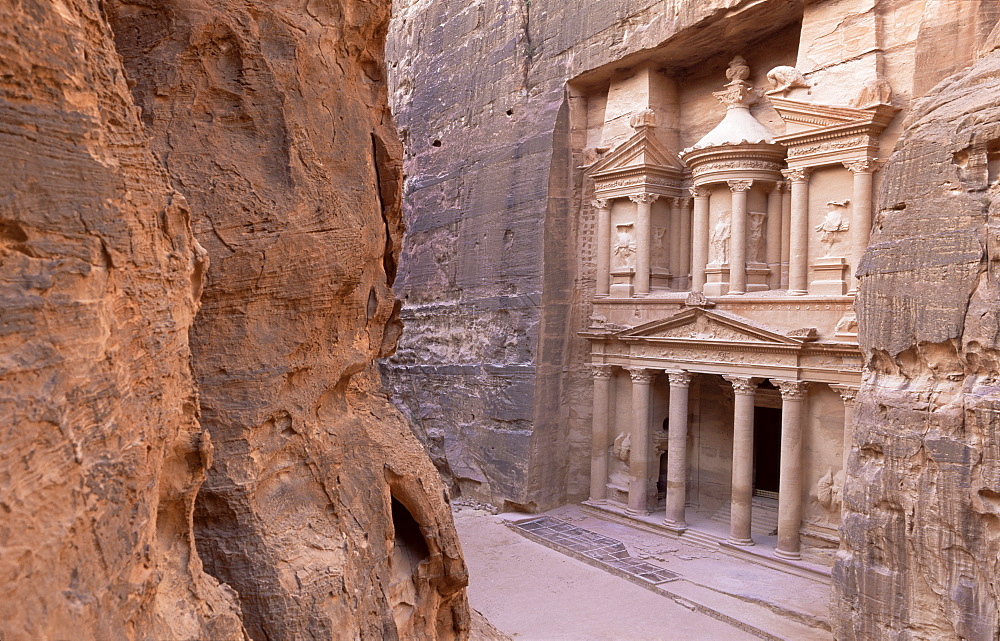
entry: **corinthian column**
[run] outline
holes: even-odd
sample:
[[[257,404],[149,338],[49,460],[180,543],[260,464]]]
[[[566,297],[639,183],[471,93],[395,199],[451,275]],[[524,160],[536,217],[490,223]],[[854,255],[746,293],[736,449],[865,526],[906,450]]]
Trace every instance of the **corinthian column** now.
[[[802,464],[801,460],[803,407],[808,383],[801,381],[772,380],[781,392],[782,406],[778,522],[778,540],[774,555],[788,559],[801,559],[799,533],[802,511]]]
[[[768,193],[766,232],[766,261],[770,270],[768,277],[768,289],[775,290],[780,289],[781,277],[781,244],[782,226],[781,222],[782,212],[782,198],[783,182],[777,180]]]
[[[851,248],[850,267],[851,273],[849,294],[856,294],[858,282],[856,275],[861,259],[868,244],[872,221],[872,190],[873,174],[875,170],[875,162],[869,158],[843,164],[853,173],[853,186],[852,215],[850,223],[851,237]]]
[[[657,194],[642,193],[628,197],[637,204],[636,235],[637,235],[636,270],[634,284],[634,294],[638,297],[643,297],[649,294],[650,262],[650,239],[651,205],[658,198]]]
[[[668,198],[670,206],[670,217],[668,222],[669,244],[669,254],[667,263],[672,280],[671,285],[674,286],[678,285],[682,270],[680,259],[681,255],[681,203],[679,198]]]
[[[791,181],[791,214],[789,236],[789,281],[788,294],[793,295],[804,295],[808,293],[808,237],[809,233],[808,218],[808,181],[809,169],[805,168],[782,169],[782,174]]]
[[[706,282],[706,267],[708,260],[709,232],[709,197],[711,192],[707,187],[690,187],[690,192],[694,199],[693,212],[693,237],[691,267],[692,278],[691,289],[695,291],[702,291]]]
[[[636,515],[648,515],[649,457],[651,439],[649,415],[650,393],[653,371],[642,368],[628,368],[632,381],[632,415],[631,448],[629,460],[629,484],[627,512]]]
[[[729,266],[730,271],[729,282],[730,282],[728,294],[744,294],[746,290],[746,238],[747,216],[747,193],[752,186],[753,180],[727,180],[732,193],[732,209]]]
[[[680,271],[678,275],[680,279],[677,286],[680,290],[687,290],[690,284],[691,264],[691,245],[692,241],[691,226],[691,198],[678,198],[680,215],[680,248],[679,257]]]
[[[831,388],[840,395],[844,404],[843,448],[842,461],[842,468],[845,473],[845,479],[848,465],[849,456],[851,452],[853,439],[853,420],[856,397],[859,390],[858,387],[842,385],[830,385]]]
[[[596,250],[596,297],[609,297],[610,279],[610,254],[611,236],[610,213],[610,201],[606,199],[597,199],[592,201],[592,205],[597,211]]]
[[[590,500],[594,502],[606,500],[606,488],[608,472],[609,415],[612,369],[610,365],[591,365],[594,383],[591,471]]]
[[[679,532],[686,529],[685,512],[687,468],[688,396],[691,374],[682,372],[668,372],[670,389],[669,404],[666,510],[665,526]]]
[[[749,546],[754,544],[751,534],[753,470],[754,399],[758,379],[744,377],[724,376],[734,387],[734,433],[733,440],[731,517],[729,543],[736,545]]]

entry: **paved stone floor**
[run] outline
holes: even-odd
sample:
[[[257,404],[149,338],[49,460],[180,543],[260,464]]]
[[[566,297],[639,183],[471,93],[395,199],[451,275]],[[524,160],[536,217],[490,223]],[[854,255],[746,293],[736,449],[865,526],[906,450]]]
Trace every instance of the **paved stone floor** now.
[[[632,557],[623,543],[616,539],[602,535],[550,516],[516,522],[514,526],[549,543],[558,548],[563,548],[593,560],[611,569],[616,569],[641,580],[655,585],[677,579],[676,573]]]

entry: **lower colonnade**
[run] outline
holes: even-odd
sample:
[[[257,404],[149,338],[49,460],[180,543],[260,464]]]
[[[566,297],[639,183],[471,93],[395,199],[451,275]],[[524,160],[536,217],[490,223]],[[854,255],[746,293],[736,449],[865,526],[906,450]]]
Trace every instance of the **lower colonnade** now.
[[[629,438],[627,501],[625,512],[633,516],[648,516],[657,502],[650,488],[650,471],[654,461],[653,433],[656,428],[651,420],[650,403],[652,384],[656,375],[663,371],[669,382],[665,516],[662,526],[681,534],[687,529],[688,475],[689,389],[698,376],[711,376],[715,372],[700,372],[689,369],[655,368],[596,364],[591,366],[594,382],[590,504],[608,504],[609,453],[612,437],[612,379],[616,368],[628,374],[631,381],[631,405]],[[737,546],[755,545],[751,530],[751,522],[754,488],[754,432],[755,398],[760,384],[767,380],[780,392],[780,444],[776,557],[795,561],[801,558],[800,530],[803,512],[803,425],[807,392],[810,386],[828,385],[822,382],[723,374],[721,378],[730,384],[733,397],[730,517],[728,543]],[[844,461],[849,454],[856,386],[828,384],[844,401]]]

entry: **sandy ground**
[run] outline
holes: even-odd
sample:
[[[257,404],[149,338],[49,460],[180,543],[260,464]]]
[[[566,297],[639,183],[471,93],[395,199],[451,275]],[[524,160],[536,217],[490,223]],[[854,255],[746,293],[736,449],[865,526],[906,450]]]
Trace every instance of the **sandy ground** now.
[[[689,640],[750,641],[756,637],[714,619],[688,609],[625,580],[530,541],[510,530],[500,518],[481,510],[462,507],[455,512],[455,519],[470,575],[468,593],[471,606],[482,613],[497,628],[519,641],[685,641]]]

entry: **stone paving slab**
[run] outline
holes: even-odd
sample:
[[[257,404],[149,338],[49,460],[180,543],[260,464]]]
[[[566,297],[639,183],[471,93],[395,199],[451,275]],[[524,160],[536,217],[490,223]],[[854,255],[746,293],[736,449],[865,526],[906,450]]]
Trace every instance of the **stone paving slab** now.
[[[631,556],[623,543],[616,539],[588,530],[551,516],[537,518],[512,524],[512,526],[529,533],[550,543],[570,550],[606,566],[628,574],[640,580],[656,585],[675,580],[679,577],[673,572]]]

